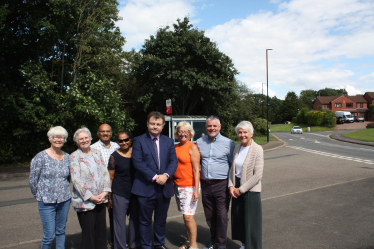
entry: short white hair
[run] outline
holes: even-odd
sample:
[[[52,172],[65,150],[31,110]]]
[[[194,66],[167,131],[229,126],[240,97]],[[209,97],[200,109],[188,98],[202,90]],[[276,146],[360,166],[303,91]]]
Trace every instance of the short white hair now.
[[[252,122],[246,121],[242,121],[236,126],[235,131],[238,136],[238,129],[240,128],[246,130],[247,130],[252,136],[254,132],[253,125],[250,123]]]
[[[192,137],[194,137],[195,133],[190,123],[185,121],[180,121],[182,122],[179,122],[174,133],[177,137],[179,129],[183,127],[184,128],[189,131]]]
[[[221,125],[220,122],[219,118],[216,116],[209,116],[206,120],[206,125],[208,121],[215,120],[218,122],[218,125]]]
[[[92,136],[90,130],[86,127],[81,127],[83,128],[79,128],[78,131],[77,129],[73,136],[73,141],[78,144],[78,135],[83,132],[87,133],[89,135],[91,142],[92,140]]]
[[[54,136],[63,136],[65,139],[64,143],[65,142],[66,142],[68,137],[68,133],[65,128],[64,128],[61,126],[54,126],[56,127],[51,127],[47,133],[47,135],[49,139],[53,139]]]

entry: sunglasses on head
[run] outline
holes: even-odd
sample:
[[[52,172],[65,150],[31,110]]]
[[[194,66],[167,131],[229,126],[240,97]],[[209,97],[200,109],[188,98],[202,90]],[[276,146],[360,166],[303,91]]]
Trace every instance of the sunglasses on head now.
[[[130,138],[126,138],[121,140],[119,139],[118,141],[117,139],[118,143],[121,143],[130,141]]]
[[[209,116],[205,119],[208,120],[212,118],[219,120],[220,119],[216,116],[212,115],[210,116]]]

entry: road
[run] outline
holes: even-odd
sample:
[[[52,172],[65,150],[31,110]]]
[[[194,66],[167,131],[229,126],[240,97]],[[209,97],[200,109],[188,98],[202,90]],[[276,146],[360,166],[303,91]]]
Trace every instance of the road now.
[[[373,158],[372,147],[357,146],[328,140],[325,133],[294,135],[283,133],[275,134],[288,143],[285,147],[265,153],[265,165],[263,179],[262,201],[263,209],[263,248],[292,249],[336,248],[341,249],[374,249],[374,164],[368,164]],[[1,219],[0,224],[0,248],[35,249],[39,248],[42,230],[36,202],[33,198],[28,187],[27,178],[20,177],[9,180],[0,181],[0,191],[1,195],[0,206]],[[181,215],[178,213],[174,199],[172,199],[168,215],[166,245],[170,248],[176,248],[182,244],[185,238],[185,230]],[[66,249],[80,248],[80,229],[75,212],[71,208],[67,225],[67,235]],[[209,232],[200,202],[195,216],[198,226],[198,244],[200,249],[209,242]],[[239,242],[231,240],[231,229],[229,226],[227,249],[239,249]],[[360,148],[352,152],[348,149],[355,147]],[[326,153],[339,155],[335,157]]]

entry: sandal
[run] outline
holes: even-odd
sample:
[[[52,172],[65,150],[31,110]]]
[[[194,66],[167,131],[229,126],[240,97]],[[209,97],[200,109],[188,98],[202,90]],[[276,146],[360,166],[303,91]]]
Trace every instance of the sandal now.
[[[189,245],[190,241],[186,240],[182,246],[178,248],[181,249],[188,249],[191,247]]]

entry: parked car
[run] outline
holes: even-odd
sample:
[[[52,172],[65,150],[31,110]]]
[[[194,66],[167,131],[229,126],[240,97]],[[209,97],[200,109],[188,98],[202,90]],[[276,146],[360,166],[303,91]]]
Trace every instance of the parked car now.
[[[363,116],[355,116],[355,121],[358,122],[362,121],[363,123],[365,121]]]
[[[338,123],[353,122],[352,123],[354,122],[354,118],[350,112],[342,111],[337,111],[336,110],[335,115],[336,116]]]
[[[284,124],[291,124],[291,121],[285,121]]]
[[[301,128],[298,126],[293,126],[291,130],[291,134],[302,134],[303,132],[302,128]]]

